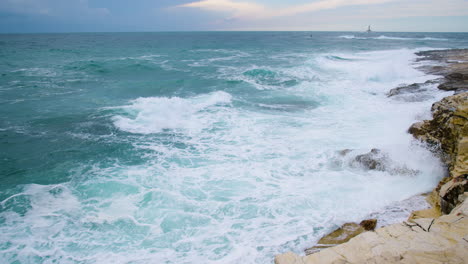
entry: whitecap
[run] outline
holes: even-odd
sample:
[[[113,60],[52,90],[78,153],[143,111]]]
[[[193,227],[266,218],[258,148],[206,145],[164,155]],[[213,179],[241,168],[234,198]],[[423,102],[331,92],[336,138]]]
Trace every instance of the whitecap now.
[[[124,131],[143,134],[156,133],[160,132],[166,129],[181,131],[188,130],[199,130],[208,126],[210,122],[203,119],[203,115],[202,111],[224,106],[231,103],[232,96],[225,92],[219,91],[213,93],[190,98],[170,97],[155,97],[139,98],[132,101],[130,105],[120,107],[128,114],[126,115],[118,115],[113,117],[115,126]]]

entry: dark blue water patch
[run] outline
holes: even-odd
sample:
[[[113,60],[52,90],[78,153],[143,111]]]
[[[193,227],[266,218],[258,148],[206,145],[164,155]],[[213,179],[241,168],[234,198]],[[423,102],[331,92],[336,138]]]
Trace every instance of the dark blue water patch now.
[[[2,184],[2,189],[28,183],[47,184],[53,184],[67,181],[71,179],[70,169],[75,168],[84,164],[117,160],[122,164],[127,165],[141,164],[147,161],[144,156],[145,152],[135,152],[132,143],[123,138],[119,137],[120,133],[106,117],[97,118],[86,115],[67,115],[50,118],[37,118],[28,123],[26,127],[18,131],[13,128],[0,131],[0,144],[3,150],[0,154],[0,172]]]
[[[100,60],[80,61],[72,62],[64,66],[63,69],[66,71],[72,71],[81,72],[93,75],[116,75],[114,76],[128,75],[135,76],[133,75],[150,74],[148,73],[158,74],[158,72],[166,71],[169,69],[163,67],[164,62],[155,62],[142,60],[124,59],[110,59],[106,60]]]
[[[355,59],[351,59],[338,56],[334,55],[330,55],[325,57],[327,58],[327,59],[339,61],[352,61]]]

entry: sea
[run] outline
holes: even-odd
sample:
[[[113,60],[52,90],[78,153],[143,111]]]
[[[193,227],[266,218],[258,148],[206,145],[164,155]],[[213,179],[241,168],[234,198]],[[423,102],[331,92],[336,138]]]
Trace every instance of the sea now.
[[[468,33],[250,32],[150,32],[136,33],[4,34],[0,35],[0,263],[224,263],[273,263],[274,255],[290,251],[301,253],[324,235],[344,223],[376,215],[381,224],[403,221],[411,210],[428,206],[418,194],[430,191],[444,175],[445,170],[436,155],[406,132],[411,123],[431,118],[430,105],[451,93],[438,90],[436,83],[427,82],[421,92],[388,97],[389,90],[398,86],[425,82],[439,77],[420,72],[419,67],[437,62],[418,61],[415,52],[436,49],[468,48]],[[355,155],[367,153],[374,148],[380,149],[392,165],[406,170],[370,170],[353,162]]]

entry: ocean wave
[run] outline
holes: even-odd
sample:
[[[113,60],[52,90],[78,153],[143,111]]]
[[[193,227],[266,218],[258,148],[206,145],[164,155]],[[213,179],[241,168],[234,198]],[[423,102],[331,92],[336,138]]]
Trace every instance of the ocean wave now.
[[[158,133],[165,129],[180,130],[199,130],[205,127],[208,120],[203,120],[203,115],[202,111],[218,106],[226,105],[231,103],[232,97],[229,93],[219,91],[213,93],[190,98],[169,97],[153,97],[141,98],[131,101],[130,105],[120,107],[127,113],[124,115],[118,115],[113,118],[115,126],[124,131],[142,134]]]
[[[377,37],[373,36],[364,36],[346,35],[342,35],[344,36],[340,36],[337,38],[350,39],[369,40],[369,39],[380,40],[419,40],[438,41],[448,41],[448,39],[444,38],[443,38],[423,37],[419,38],[397,37],[381,35]]]

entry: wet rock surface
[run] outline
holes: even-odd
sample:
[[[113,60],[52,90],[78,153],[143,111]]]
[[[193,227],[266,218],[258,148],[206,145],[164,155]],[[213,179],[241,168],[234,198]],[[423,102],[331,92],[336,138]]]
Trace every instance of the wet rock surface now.
[[[447,50],[425,51],[415,53],[421,57],[417,60],[420,61],[428,60],[437,62],[443,65],[431,66],[424,66],[420,69],[431,74],[442,75],[444,76],[438,88],[447,91],[454,91],[456,94],[468,91],[468,51],[461,49],[457,49],[455,50]]]
[[[373,171],[383,171],[387,172],[392,175],[405,175],[412,176],[416,175],[420,172],[409,168],[403,164],[399,164],[390,158],[388,154],[383,151],[379,149],[374,148],[367,153],[356,155],[352,152],[354,151],[349,149],[342,150],[338,152],[339,155],[348,159],[348,165],[354,168]],[[337,164],[341,164],[344,162],[340,160],[336,160],[335,163]]]
[[[442,83],[446,79],[442,78],[437,79],[429,80],[423,83],[414,83],[409,85],[403,84],[391,90],[387,93],[387,97],[391,98],[395,100],[410,102],[419,102],[427,100],[434,97],[430,93],[433,88]]]
[[[449,81],[443,83],[438,86],[438,89],[446,91],[454,91],[458,94],[459,93],[468,91],[468,81],[457,81],[459,82],[453,81]]]

